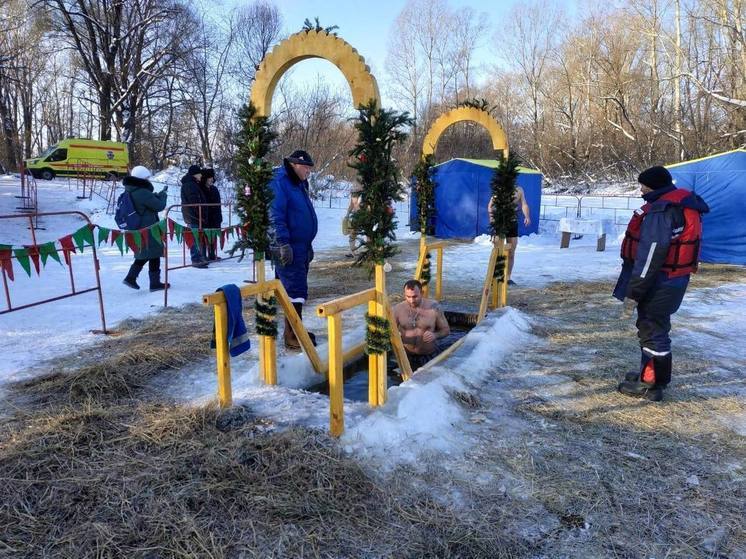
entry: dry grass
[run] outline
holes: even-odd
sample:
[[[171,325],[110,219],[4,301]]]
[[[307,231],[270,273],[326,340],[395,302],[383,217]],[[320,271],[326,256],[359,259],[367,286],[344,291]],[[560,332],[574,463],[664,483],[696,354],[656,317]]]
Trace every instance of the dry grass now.
[[[193,409],[160,405],[130,404],[76,407],[4,426],[0,448],[0,476],[5,490],[0,510],[0,555],[23,557],[509,557],[519,554],[516,542],[502,541],[497,533],[438,504],[424,494],[396,484],[380,485],[323,433],[301,429],[279,432],[241,407],[226,416],[213,408]]]
[[[177,370],[184,365],[206,357],[211,353],[212,311],[200,305],[189,305],[180,309],[166,309],[143,320],[131,320],[121,323],[117,329],[121,335],[110,338],[90,349],[53,363],[50,373],[38,376],[15,387],[15,391],[34,401],[55,404],[77,403],[91,401],[99,403],[130,397],[152,377],[167,370]],[[247,309],[247,318],[254,313]]]
[[[435,456],[418,474],[404,467],[389,476],[376,475],[347,455],[323,433],[299,428],[281,431],[241,406],[225,413],[211,407],[194,409],[156,401],[144,402],[142,388],[152,376],[168,374],[209,354],[211,314],[201,307],[174,309],[123,326],[123,335],[65,360],[48,376],[14,387],[14,393],[28,405],[0,425],[0,480],[4,488],[0,511],[0,557],[550,557],[746,557],[743,521],[745,448],[743,437],[732,436],[721,420],[741,411],[742,402],[731,397],[704,398],[688,384],[709,381],[702,358],[679,349],[672,395],[661,406],[622,398],[614,391],[616,380],[635,361],[638,350],[633,327],[616,319],[619,307],[610,299],[610,282],[555,284],[540,290],[519,289],[511,292],[511,304],[540,318],[534,332],[547,342],[516,356],[498,373],[502,382],[451,393],[467,414],[473,414],[475,444],[463,459]],[[369,285],[366,272],[323,262],[316,265],[317,293],[348,294]],[[696,288],[746,279],[742,269],[706,266],[692,283]],[[556,380],[557,385],[533,386],[522,372],[528,371]],[[473,293],[448,292],[449,303],[474,305]],[[401,269],[392,273],[391,286],[407,277]],[[504,402],[499,409],[490,409],[491,400]]]

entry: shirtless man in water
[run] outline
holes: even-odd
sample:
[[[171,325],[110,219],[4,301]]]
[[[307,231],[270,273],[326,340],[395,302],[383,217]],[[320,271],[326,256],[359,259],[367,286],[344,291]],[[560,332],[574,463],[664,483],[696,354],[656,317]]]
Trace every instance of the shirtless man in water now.
[[[416,280],[410,280],[405,283],[404,290],[404,301],[396,305],[393,309],[394,318],[401,335],[403,344],[410,362],[413,371],[422,366],[437,355],[438,351],[437,340],[450,335],[450,329],[447,321],[437,302],[422,297],[422,284]]]

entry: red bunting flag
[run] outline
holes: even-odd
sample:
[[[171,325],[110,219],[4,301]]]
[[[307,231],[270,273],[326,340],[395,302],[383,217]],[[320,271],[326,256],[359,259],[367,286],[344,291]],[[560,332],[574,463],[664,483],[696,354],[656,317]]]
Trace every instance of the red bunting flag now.
[[[192,230],[189,228],[184,228],[183,233],[183,237],[184,241],[189,249],[191,249],[195,243],[195,239]]]
[[[14,281],[14,276],[12,264],[12,249],[10,245],[0,245],[0,267],[6,274],[8,278],[12,281]]]
[[[62,248],[65,261],[68,266],[71,264],[70,259],[70,253],[76,253],[75,245],[73,241],[72,233],[57,240]]]
[[[171,219],[169,217],[168,222],[168,227],[169,241],[173,241],[174,237],[175,227],[175,222]]]
[[[24,245],[24,247],[27,251],[28,255],[33,263],[37,276],[40,272],[40,254],[38,245]]]

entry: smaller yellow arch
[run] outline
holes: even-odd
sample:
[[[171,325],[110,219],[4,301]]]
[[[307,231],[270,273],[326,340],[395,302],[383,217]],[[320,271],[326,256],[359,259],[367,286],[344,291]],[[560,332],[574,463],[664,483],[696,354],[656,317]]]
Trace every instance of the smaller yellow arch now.
[[[423,142],[422,155],[434,154],[438,141],[447,128],[458,122],[467,121],[473,121],[483,126],[489,133],[491,137],[494,150],[502,150],[504,158],[508,156],[508,146],[507,137],[502,127],[487,111],[472,107],[467,107],[463,106],[451,110],[443,114],[435,120],[428,131]]]
[[[380,107],[380,96],[377,83],[363,57],[348,43],[342,39],[326,32],[313,30],[308,32],[302,31],[294,34],[283,41],[264,57],[257,71],[251,92],[251,100],[259,116],[270,116],[272,99],[276,86],[283,74],[296,63],[309,58],[322,58],[334,64],[343,74],[349,84],[354,104],[356,108],[374,99]]]

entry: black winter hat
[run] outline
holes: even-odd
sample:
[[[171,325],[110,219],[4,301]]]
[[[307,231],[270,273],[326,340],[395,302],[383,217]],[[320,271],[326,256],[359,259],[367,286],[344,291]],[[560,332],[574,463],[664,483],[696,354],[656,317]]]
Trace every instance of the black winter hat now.
[[[643,171],[638,177],[638,182],[654,190],[667,187],[673,185],[672,177],[669,171],[663,166],[654,166]]]
[[[201,174],[203,171],[201,167],[201,166],[194,164],[196,165],[191,165],[188,169],[187,175],[193,176],[197,174]]]
[[[209,178],[213,178],[215,177],[215,173],[213,168],[203,168],[202,170],[201,168],[202,178],[205,179]]]
[[[287,161],[297,164],[302,165],[313,167],[314,163],[310,155],[306,151],[302,150],[295,150],[288,158],[287,156]]]

